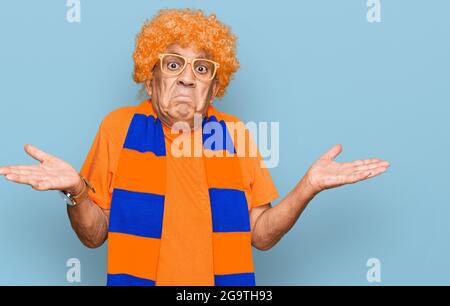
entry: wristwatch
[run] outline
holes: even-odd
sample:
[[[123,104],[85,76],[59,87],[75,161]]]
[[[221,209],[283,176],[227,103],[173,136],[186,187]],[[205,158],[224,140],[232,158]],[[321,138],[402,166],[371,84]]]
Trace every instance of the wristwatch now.
[[[74,195],[66,191],[62,190],[59,191],[59,193],[64,200],[65,200],[66,204],[70,206],[74,206],[78,204],[83,202],[88,196],[89,189],[90,190],[92,190],[95,194],[95,190],[94,188],[87,180],[87,179],[80,175],[80,177],[83,182],[83,187],[81,191],[76,195]]]

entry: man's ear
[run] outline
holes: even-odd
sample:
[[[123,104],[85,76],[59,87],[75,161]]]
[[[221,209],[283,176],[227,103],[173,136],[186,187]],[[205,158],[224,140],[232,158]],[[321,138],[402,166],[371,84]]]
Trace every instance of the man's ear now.
[[[148,95],[149,96],[151,97],[152,95],[152,81],[150,80],[146,80],[144,83],[145,88]]]
[[[212,103],[216,97],[219,89],[219,84],[218,80],[214,80],[212,87],[213,86],[212,92],[213,90],[213,96],[212,94],[211,100],[210,102]]]

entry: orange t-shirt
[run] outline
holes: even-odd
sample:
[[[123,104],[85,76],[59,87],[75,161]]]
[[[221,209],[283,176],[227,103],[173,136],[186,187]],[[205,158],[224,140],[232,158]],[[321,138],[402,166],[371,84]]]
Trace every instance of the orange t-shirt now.
[[[157,274],[157,285],[214,285],[212,238],[212,224],[207,182],[202,157],[181,157],[174,158],[170,153],[170,146],[174,138],[170,133],[170,129],[164,126],[167,157],[167,172],[166,193],[163,228]],[[125,106],[112,111],[102,121],[86,159],[80,171],[80,175],[85,176],[95,189],[95,193],[89,193],[92,200],[103,209],[109,209],[113,190],[113,184],[121,150],[133,116],[138,106]],[[260,166],[261,158],[258,151],[257,157],[251,157],[239,158],[244,184],[244,191],[250,208],[270,203],[279,196],[268,169]]]

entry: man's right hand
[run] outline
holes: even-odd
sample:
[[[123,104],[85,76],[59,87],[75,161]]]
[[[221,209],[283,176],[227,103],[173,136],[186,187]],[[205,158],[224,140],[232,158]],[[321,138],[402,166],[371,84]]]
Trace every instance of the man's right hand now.
[[[32,157],[40,162],[39,164],[33,165],[0,166],[0,175],[5,175],[8,180],[18,183],[30,185],[33,189],[41,191],[50,190],[64,190],[72,194],[77,194],[81,191],[83,182],[78,173],[70,164],[56,157],[42,151],[30,144],[26,144],[24,147],[25,151]]]

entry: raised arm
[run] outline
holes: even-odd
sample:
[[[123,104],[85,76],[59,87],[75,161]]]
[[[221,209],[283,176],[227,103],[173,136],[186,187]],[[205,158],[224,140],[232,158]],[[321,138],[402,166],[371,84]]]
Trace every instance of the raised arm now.
[[[335,145],[315,162],[303,177],[291,191],[276,206],[271,207],[270,203],[252,209],[250,214],[252,230],[252,244],[257,248],[261,250],[267,250],[273,247],[292,227],[298,219],[308,204],[318,193],[327,189],[338,187],[347,184],[352,184],[370,178],[377,176],[386,171],[390,164],[386,161],[377,158],[340,163],[335,161],[335,158],[342,152],[342,145]]]
[[[39,162],[39,164],[31,165],[0,166],[0,175],[4,175],[9,181],[22,184],[26,184],[39,191],[56,190],[64,190],[76,196],[82,189],[84,183],[81,179],[79,174],[70,164],[31,145],[28,144],[23,147],[28,154]],[[83,201],[74,206],[68,206],[67,210],[72,227],[83,244],[88,247],[93,248],[101,246],[107,237],[109,218],[109,210],[103,210],[88,197]]]

